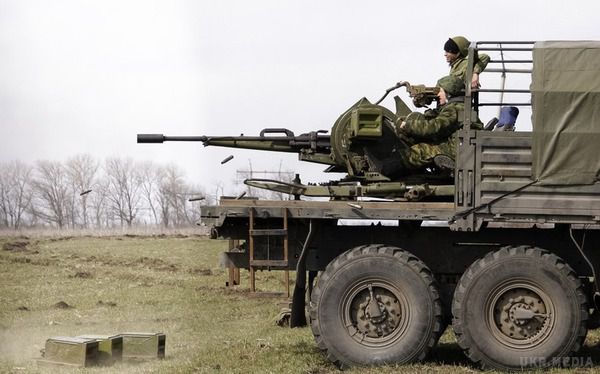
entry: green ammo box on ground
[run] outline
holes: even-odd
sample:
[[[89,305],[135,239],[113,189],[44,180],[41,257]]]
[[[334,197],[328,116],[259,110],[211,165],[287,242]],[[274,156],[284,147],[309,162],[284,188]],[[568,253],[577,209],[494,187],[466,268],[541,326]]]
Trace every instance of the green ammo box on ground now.
[[[121,335],[123,339],[123,359],[137,359],[160,358],[165,358],[165,348],[166,336],[162,333],[128,332],[130,333],[122,333]]]
[[[123,345],[123,339],[121,335],[82,335],[77,338],[88,339],[93,339],[98,341],[98,358],[97,360],[99,364],[108,365],[112,364],[117,361],[121,361],[122,357]]]
[[[96,365],[97,361],[99,343],[94,339],[88,339],[69,337],[55,337],[47,339],[43,359],[38,360],[38,364],[45,365],[59,365],[85,367]]]

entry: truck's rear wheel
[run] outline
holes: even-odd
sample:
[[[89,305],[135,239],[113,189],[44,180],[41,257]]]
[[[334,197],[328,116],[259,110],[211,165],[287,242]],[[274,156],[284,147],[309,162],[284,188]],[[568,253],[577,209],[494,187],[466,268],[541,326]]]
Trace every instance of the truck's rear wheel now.
[[[320,274],[317,284],[313,292],[310,305],[311,327],[319,347],[326,352],[328,358],[341,367],[398,363],[408,363],[422,360],[437,341],[442,328],[442,310],[438,291],[431,272],[422,261],[410,254],[397,248],[380,245],[369,245],[355,248],[341,255],[329,264],[324,272]]]
[[[560,365],[564,359],[581,347],[586,335],[587,303],[582,284],[570,267],[558,257],[546,251],[536,248],[523,246],[519,247],[507,247],[489,254],[472,264],[463,275],[456,289],[453,301],[453,327],[459,344],[470,358],[483,366],[504,370]]]

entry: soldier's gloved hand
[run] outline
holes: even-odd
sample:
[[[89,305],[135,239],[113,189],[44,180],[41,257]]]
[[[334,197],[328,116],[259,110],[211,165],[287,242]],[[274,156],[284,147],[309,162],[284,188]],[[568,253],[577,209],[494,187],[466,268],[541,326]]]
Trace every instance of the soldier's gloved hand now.
[[[423,114],[426,119],[431,119],[437,117],[438,113],[438,111],[434,109],[427,109]]]
[[[409,134],[401,127],[397,127],[396,130],[396,134],[400,140],[410,146],[411,144],[412,146],[415,142]],[[404,125],[407,122],[403,122]]]
[[[397,129],[403,128],[405,126],[406,120],[406,116],[399,116],[395,121],[394,123],[394,127]]]
[[[479,80],[479,73],[473,72],[471,84],[471,88],[474,89],[479,89],[481,86]]]

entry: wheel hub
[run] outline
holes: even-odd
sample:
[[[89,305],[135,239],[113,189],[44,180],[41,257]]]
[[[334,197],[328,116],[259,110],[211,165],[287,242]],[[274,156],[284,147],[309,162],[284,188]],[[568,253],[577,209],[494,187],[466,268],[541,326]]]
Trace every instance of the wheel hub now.
[[[357,326],[358,330],[367,336],[375,338],[386,336],[393,332],[398,325],[401,315],[398,300],[393,296],[387,294],[381,290],[377,290],[377,295],[374,294],[373,287],[368,285],[369,295],[365,301],[359,304]]]
[[[390,289],[381,284],[372,283],[368,283],[355,290],[346,313],[347,319],[347,327],[348,331],[353,338],[363,344],[384,344],[390,339],[394,339],[401,331],[406,321],[404,321],[405,313],[403,313],[403,302],[397,294],[397,290]]]
[[[521,284],[506,287],[495,294],[494,301],[488,306],[493,309],[490,316],[493,321],[493,331],[497,339],[509,346],[532,347],[548,336],[553,318],[551,311],[553,305],[545,293],[535,287]]]

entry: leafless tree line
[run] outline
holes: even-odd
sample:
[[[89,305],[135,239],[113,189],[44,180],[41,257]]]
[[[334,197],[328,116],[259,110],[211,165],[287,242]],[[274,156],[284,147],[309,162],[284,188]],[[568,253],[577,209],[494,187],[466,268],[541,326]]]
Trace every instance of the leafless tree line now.
[[[32,165],[19,161],[0,162],[0,227],[15,229],[40,226],[61,228],[105,228],[128,227],[135,225],[161,225],[167,227],[178,227],[194,224],[200,217],[200,205],[213,201],[189,202],[189,198],[205,195],[203,187],[189,184],[183,171],[175,165],[160,165],[150,161],[138,162],[131,159],[115,158],[99,161],[88,155],[77,155],[64,162],[41,160]]]

